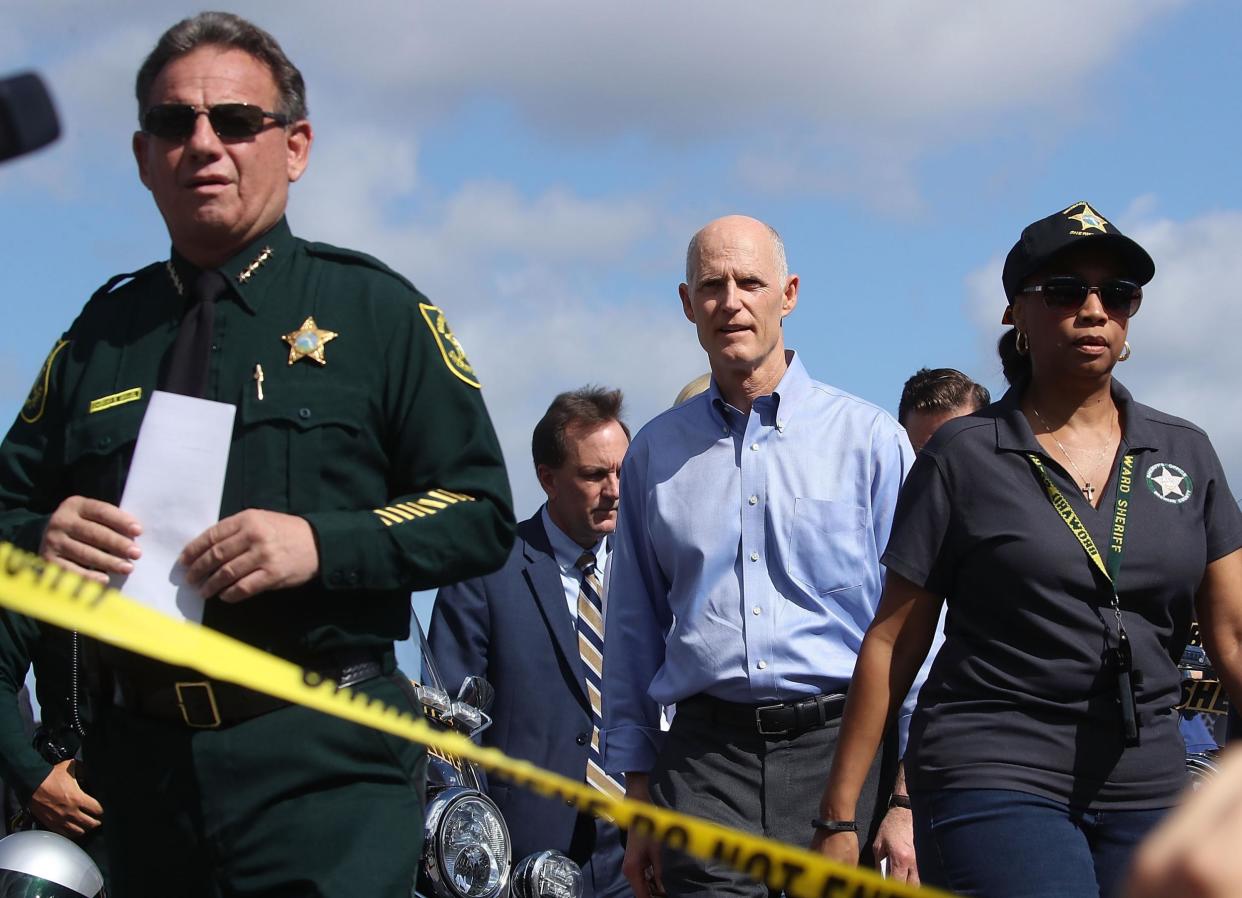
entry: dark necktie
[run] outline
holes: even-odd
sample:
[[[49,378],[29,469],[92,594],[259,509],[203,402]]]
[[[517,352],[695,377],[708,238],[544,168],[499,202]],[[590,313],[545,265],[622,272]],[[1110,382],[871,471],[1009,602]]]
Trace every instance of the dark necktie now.
[[[201,398],[206,392],[209,362],[213,334],[214,316],[216,301],[228,288],[227,280],[219,270],[210,269],[202,272],[191,287],[191,304],[183,318],[170,354],[167,374],[160,388],[166,391]]]
[[[587,690],[591,708],[592,730],[585,779],[589,785],[614,798],[625,797],[624,783],[604,772],[602,755],[600,749],[600,732],[602,725],[602,680],[604,625],[600,583],[594,553],[584,552],[576,564],[582,575],[577,607],[577,631],[580,655],[584,664]]]

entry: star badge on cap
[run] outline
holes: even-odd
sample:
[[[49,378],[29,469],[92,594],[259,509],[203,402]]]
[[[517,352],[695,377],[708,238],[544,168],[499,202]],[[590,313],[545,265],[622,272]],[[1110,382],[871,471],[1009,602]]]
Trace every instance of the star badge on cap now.
[[[339,334],[318,327],[313,316],[308,316],[299,329],[285,335],[281,338],[290,346],[288,364],[292,365],[301,358],[308,358],[322,366],[326,365],[325,350],[326,343],[336,338]]]
[[[1065,210],[1081,207],[1081,211],[1076,215],[1066,215],[1070,219],[1078,221],[1084,230],[1093,229],[1106,234],[1108,222],[1094,210],[1085,201],[1072,206]]]

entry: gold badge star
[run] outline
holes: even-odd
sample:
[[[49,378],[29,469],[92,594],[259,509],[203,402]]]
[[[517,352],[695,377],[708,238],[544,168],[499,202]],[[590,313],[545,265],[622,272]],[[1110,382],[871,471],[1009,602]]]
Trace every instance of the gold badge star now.
[[[1081,207],[1081,211],[1076,215],[1067,215],[1068,218],[1078,221],[1084,230],[1093,229],[1097,230],[1102,233],[1106,233],[1107,221],[1090,207],[1088,203],[1083,202],[1075,205]],[[1075,208],[1074,205],[1069,208]]]
[[[291,365],[301,358],[309,358],[322,366],[327,364],[324,352],[325,344],[337,337],[338,333],[319,328],[312,316],[308,316],[299,329],[283,336],[283,340],[291,346],[287,364]]]

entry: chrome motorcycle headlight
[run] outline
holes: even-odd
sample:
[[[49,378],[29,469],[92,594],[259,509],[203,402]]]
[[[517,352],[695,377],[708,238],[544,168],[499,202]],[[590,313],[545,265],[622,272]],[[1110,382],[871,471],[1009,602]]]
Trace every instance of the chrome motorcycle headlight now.
[[[528,856],[516,865],[513,872],[511,893],[514,898],[580,898],[583,886],[582,875],[579,865],[567,856],[555,850],[546,850]]]
[[[427,805],[424,838],[424,867],[439,898],[499,898],[508,883],[511,863],[511,848],[508,830],[499,809],[488,797],[474,790],[450,787],[432,799]]]
[[[1217,758],[1218,752],[1198,752],[1186,754],[1186,764],[1191,788],[1196,791],[1208,782],[1211,778],[1215,776],[1219,769]]]

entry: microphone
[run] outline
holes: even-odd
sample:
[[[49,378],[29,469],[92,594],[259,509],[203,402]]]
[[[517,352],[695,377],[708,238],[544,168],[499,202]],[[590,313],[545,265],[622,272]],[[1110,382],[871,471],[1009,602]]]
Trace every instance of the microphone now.
[[[23,73],[0,79],[0,162],[34,151],[54,141],[60,134],[60,125],[52,100],[41,78],[36,73]]]

